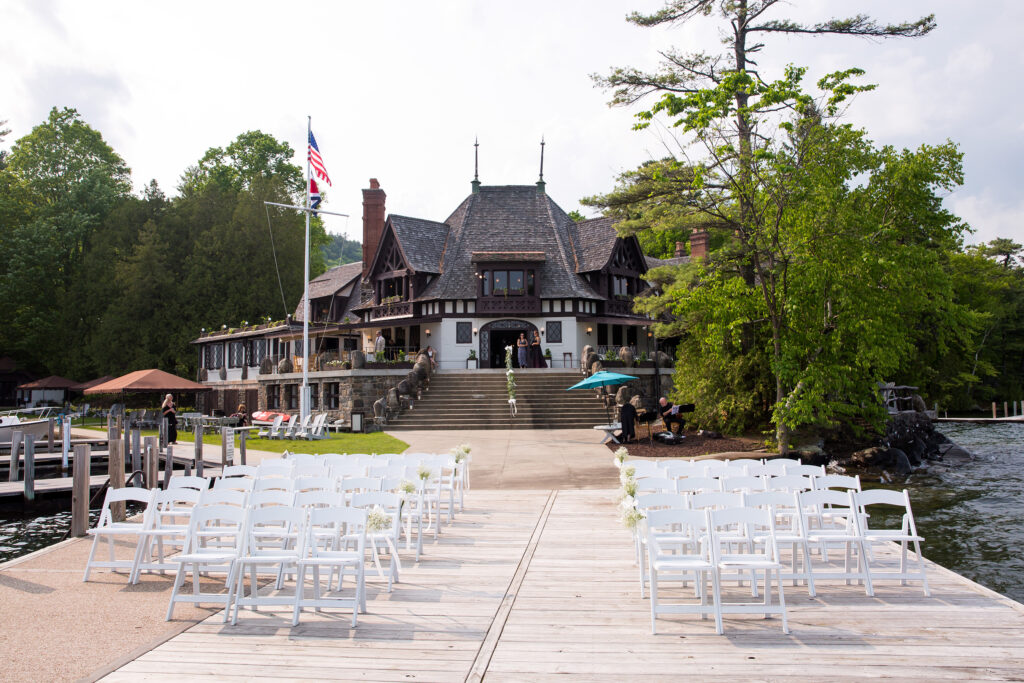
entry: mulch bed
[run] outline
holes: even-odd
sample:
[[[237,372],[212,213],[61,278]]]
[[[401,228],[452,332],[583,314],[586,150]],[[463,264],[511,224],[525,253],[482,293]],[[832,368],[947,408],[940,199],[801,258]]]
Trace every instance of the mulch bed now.
[[[609,441],[606,445],[613,452],[623,445],[625,445],[631,457],[672,458],[684,458],[717,453],[757,451],[764,446],[763,441],[753,437],[727,437],[713,438],[699,435],[694,431],[684,431],[686,438],[680,444],[666,444],[658,441],[656,434],[652,445],[646,437],[646,430],[642,430],[645,437],[625,444],[617,444]]]

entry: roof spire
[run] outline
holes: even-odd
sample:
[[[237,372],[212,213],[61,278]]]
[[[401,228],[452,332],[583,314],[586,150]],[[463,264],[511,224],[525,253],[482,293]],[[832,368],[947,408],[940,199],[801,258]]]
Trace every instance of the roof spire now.
[[[473,193],[478,193],[480,188],[480,182],[478,176],[478,150],[479,146],[478,137],[476,135],[474,145],[474,178],[471,184]]]
[[[543,135],[540,144],[541,149],[540,160],[540,170],[539,179],[537,183],[538,192],[543,194],[545,191],[545,186],[546,184],[543,178],[544,151],[545,143]]]

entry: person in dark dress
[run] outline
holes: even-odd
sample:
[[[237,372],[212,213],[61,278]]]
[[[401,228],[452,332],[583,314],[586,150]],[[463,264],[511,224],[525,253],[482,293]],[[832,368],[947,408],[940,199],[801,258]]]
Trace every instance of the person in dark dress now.
[[[627,402],[620,407],[620,422],[622,426],[621,433],[615,438],[624,443],[635,440],[635,422],[637,417],[637,413],[635,408],[632,404]]]
[[[541,342],[538,331],[534,331],[530,349],[530,367],[537,368],[545,368],[547,367],[541,347]]]
[[[516,342],[518,367],[523,368],[529,367],[528,366],[527,358],[529,349],[529,343],[526,338],[525,333],[520,333],[519,337]]]
[[[177,436],[177,430],[176,409],[172,394],[167,394],[162,405],[162,416],[167,419],[168,425],[167,441],[171,444],[176,444]]]

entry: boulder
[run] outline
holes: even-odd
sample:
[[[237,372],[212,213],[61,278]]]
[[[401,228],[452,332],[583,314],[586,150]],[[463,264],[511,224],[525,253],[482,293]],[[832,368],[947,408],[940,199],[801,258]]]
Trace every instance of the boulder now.
[[[634,366],[634,358],[631,348],[623,346],[619,349],[618,354],[619,358],[623,363],[624,367],[629,368]]]
[[[891,467],[899,474],[904,475],[909,474],[912,470],[912,464],[907,454],[897,448],[890,448],[888,453]]]
[[[591,363],[589,367],[590,373],[592,375],[603,370],[604,368],[603,364],[600,360],[596,360]]]
[[[662,351],[657,351],[654,358],[656,367],[663,368],[673,368],[673,363],[672,359],[669,355]]]
[[[398,391],[396,388],[393,387],[387,390],[387,407],[393,410],[397,410],[400,406]]]
[[[408,380],[403,379],[397,386],[397,390],[399,395],[410,395],[413,390],[412,386]]]
[[[639,395],[635,395],[630,399],[630,403],[638,410],[643,409],[643,398]]]
[[[274,364],[271,358],[267,357],[264,357],[259,366],[259,374],[272,374],[274,370]]]
[[[593,353],[594,349],[592,345],[588,344],[583,346],[580,358],[586,359],[589,353]]]
[[[912,398],[913,408],[915,411],[923,413],[927,410],[927,406],[923,398],[919,395],[915,394]]]
[[[599,361],[600,357],[596,353],[591,350],[583,358],[583,363],[582,368],[589,369],[594,364],[592,363]]]
[[[889,463],[889,449],[879,446],[874,446],[853,453],[850,457],[850,463],[856,466],[865,467],[886,467]]]
[[[959,446],[954,445],[943,454],[943,461],[952,464],[961,464],[975,459],[973,454],[969,451]]]
[[[386,404],[384,398],[381,398],[374,402],[373,406],[373,410],[375,419],[383,419],[386,414]]]
[[[219,370],[219,377],[221,381],[226,380],[227,376],[226,367],[222,365]]]
[[[623,385],[618,388],[616,395],[616,404],[622,405],[630,401],[633,395],[632,389],[627,386]]]
[[[202,368],[199,372],[199,381],[202,382],[207,381],[208,377],[208,371],[206,368]]]
[[[365,354],[361,351],[355,350],[357,351],[352,351],[350,356],[352,364],[353,369],[361,369],[365,368],[366,363],[366,359]]]

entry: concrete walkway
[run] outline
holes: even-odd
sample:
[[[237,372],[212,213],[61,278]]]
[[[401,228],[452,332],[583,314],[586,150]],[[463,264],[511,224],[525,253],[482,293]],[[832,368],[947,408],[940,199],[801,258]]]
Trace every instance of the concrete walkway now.
[[[393,436],[411,444],[407,452],[446,452],[456,445],[466,443],[472,448],[472,487],[484,489],[535,489],[548,487],[564,489],[597,488],[612,488],[618,486],[618,470],[614,467],[612,452],[600,442],[604,432],[585,429],[543,430],[472,430],[460,431],[414,430],[389,432]]]

